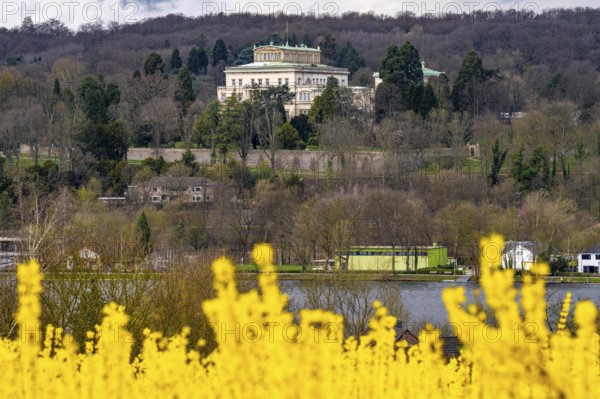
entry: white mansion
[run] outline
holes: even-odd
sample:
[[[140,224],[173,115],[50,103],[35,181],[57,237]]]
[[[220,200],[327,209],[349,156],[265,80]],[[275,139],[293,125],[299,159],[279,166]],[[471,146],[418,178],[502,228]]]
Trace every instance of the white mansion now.
[[[218,99],[223,103],[230,95],[237,95],[241,101],[250,98],[253,90],[273,86],[287,85],[291,92],[295,93],[295,98],[289,103],[285,105],[286,113],[288,118],[301,114],[307,114],[315,97],[321,94],[325,87],[329,77],[335,77],[341,87],[349,87],[349,73],[348,69],[321,64],[321,55],[320,48],[310,48],[304,45],[296,46],[270,44],[254,48],[254,63],[225,68],[225,86],[218,86],[217,91]],[[350,87],[354,94],[356,104],[361,108],[368,109],[372,106],[375,91],[371,88],[363,87]],[[422,63],[425,84],[432,77],[437,77],[442,73],[425,67],[425,62]],[[375,89],[381,81],[378,71],[373,76],[375,80]]]
[[[290,92],[295,93],[295,99],[285,106],[288,117],[307,113],[315,96],[320,95],[325,87],[328,77],[335,77],[338,81],[340,86],[348,86],[348,79],[349,71],[345,68],[339,68],[321,64],[321,57],[320,48],[310,48],[304,45],[297,46],[281,45],[276,45],[270,44],[254,48],[254,63],[233,67],[226,67],[225,72],[225,86],[218,86],[217,91],[219,100],[223,102],[228,97],[235,94],[242,100],[250,98],[252,91],[256,88],[265,88],[272,86],[288,85]]]

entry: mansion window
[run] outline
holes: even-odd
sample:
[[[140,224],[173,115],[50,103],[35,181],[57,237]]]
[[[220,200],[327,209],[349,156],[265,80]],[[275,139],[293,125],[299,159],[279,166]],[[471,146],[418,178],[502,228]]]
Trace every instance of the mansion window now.
[[[232,86],[235,86],[236,84],[236,80],[234,79],[232,79]]]
[[[282,82],[282,78],[278,78],[278,85],[281,86]]]
[[[301,84],[301,78],[298,78],[298,84]]]
[[[251,84],[254,85],[255,83],[255,79],[252,78],[251,80]]]
[[[267,77],[265,80],[265,85],[268,86],[269,86],[269,80]]]
[[[591,258],[591,254],[582,254],[582,260],[590,260]]]
[[[258,85],[261,86],[262,86],[262,79],[258,79]]]
[[[238,82],[239,86],[242,86],[242,79],[238,79]]]
[[[288,85],[289,85],[289,78],[285,78],[285,84]]]

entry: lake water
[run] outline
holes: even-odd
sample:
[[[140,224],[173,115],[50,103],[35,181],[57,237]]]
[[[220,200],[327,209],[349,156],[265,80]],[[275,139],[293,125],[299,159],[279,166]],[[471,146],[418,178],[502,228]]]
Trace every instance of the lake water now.
[[[374,282],[374,296],[382,285],[389,285],[399,290],[404,304],[409,309],[411,321],[427,321],[439,325],[447,323],[447,313],[441,298],[442,290],[447,287],[457,286],[460,284],[435,282],[413,282],[392,281],[388,282]],[[579,299],[589,299],[600,305],[600,284],[548,284],[546,288],[547,292],[546,297],[548,302],[562,301],[568,291],[572,293],[572,304]],[[280,281],[281,291],[289,295],[291,300],[299,304],[303,303],[304,296],[300,281]],[[461,285],[465,287],[467,297],[470,302],[474,301],[473,291],[481,288],[478,283],[466,283]],[[517,284],[517,289],[520,289],[520,284]]]
[[[425,321],[440,325],[447,323],[447,313],[441,298],[442,290],[447,287],[460,286],[465,286],[468,301],[474,302],[473,291],[480,288],[479,284],[470,282],[462,284],[435,282],[420,282],[390,281],[388,282],[367,282],[373,286],[370,302],[378,298],[376,293],[383,288],[398,290],[401,296],[403,305],[408,309],[411,321],[416,322]],[[546,297],[548,303],[562,301],[568,291],[572,293],[572,303],[582,299],[592,300],[600,309],[600,284],[546,284]],[[297,307],[301,307],[304,302],[304,293],[301,285],[307,282],[292,280],[284,280],[279,282],[282,291],[289,295],[290,299]],[[0,279],[0,290],[14,289],[15,279],[11,276],[10,278]],[[521,284],[516,284],[518,290]]]

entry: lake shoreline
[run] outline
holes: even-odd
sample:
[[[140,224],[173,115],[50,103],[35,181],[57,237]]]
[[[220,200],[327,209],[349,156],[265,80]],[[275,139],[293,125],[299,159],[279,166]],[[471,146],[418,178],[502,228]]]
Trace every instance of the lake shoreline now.
[[[346,279],[355,278],[358,276],[367,281],[395,281],[420,282],[469,283],[477,283],[476,276],[470,276],[470,279],[466,281],[456,281],[465,275],[419,274],[398,274],[376,273],[345,273],[341,274],[333,273],[310,273],[278,273],[278,280],[291,280],[308,281],[318,279],[330,279],[339,278]],[[545,276],[546,284],[600,284],[600,277],[575,277]],[[240,280],[250,280],[255,279],[259,272],[244,272],[238,271],[236,274]],[[515,276],[515,283],[522,283],[522,276]]]

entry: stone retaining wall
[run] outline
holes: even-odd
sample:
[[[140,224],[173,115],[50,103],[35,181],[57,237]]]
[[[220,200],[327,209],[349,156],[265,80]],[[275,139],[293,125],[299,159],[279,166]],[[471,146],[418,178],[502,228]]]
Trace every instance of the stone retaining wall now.
[[[327,167],[328,153],[320,151],[279,150],[276,154],[276,165],[277,169],[299,170],[310,171],[325,171]],[[155,158],[162,156],[166,161],[171,162],[181,160],[183,153],[187,150],[179,149],[164,149],[134,148],[129,150],[127,156],[129,160],[143,160],[151,157]],[[361,173],[376,173],[382,168],[383,160],[382,154],[378,152],[357,152],[354,156],[356,167]],[[270,163],[264,151],[260,150],[251,150],[248,155],[246,162],[248,166],[253,167],[259,165],[260,162]],[[192,149],[191,152],[195,155],[197,163],[206,164],[211,162],[210,149]],[[228,156],[239,161],[239,155],[233,152]],[[334,169],[338,169],[338,161],[333,164]]]

